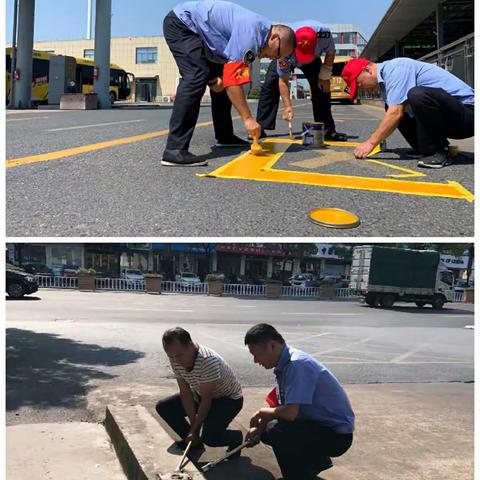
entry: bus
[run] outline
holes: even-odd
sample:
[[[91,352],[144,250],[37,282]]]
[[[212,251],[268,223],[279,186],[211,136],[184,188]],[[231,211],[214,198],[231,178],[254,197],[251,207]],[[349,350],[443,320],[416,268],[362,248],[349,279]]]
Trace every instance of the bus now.
[[[335,58],[333,66],[332,75],[330,82],[331,100],[334,101],[338,101],[341,103],[345,103],[352,104],[349,95],[346,91],[347,85],[341,76],[341,74],[346,63],[352,59],[352,57],[346,56],[339,56]]]
[[[48,100],[48,90],[50,58],[57,54],[50,52],[33,50],[32,79],[32,104],[45,104]],[[131,99],[134,82],[134,75],[127,72],[117,65],[111,63],[110,68],[110,98],[112,103],[118,100],[126,100]],[[77,87],[81,85],[76,91],[84,94],[93,92],[94,86],[94,61],[82,58],[76,58],[76,77],[75,81]],[[8,105],[10,94],[11,48],[6,48],[6,96]]]

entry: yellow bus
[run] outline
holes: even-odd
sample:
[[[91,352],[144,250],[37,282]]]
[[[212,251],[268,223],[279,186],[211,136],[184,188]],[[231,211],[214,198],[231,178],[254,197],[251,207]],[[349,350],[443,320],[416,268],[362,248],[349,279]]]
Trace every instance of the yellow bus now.
[[[331,100],[334,101],[338,101],[342,103],[347,103],[351,104],[349,94],[345,90],[347,87],[347,85],[341,76],[342,71],[346,63],[352,59],[352,57],[346,56],[339,56],[335,58],[330,82]]]
[[[50,59],[56,53],[33,50],[32,79],[32,103],[36,104],[47,103],[48,99],[48,82]],[[131,98],[132,94],[132,87],[134,83],[134,78],[133,74],[127,72],[117,65],[111,63],[110,68],[110,97],[112,102],[119,100],[126,100]],[[81,85],[81,93],[88,93],[93,92],[94,86],[94,61],[82,58],[76,58],[76,85]],[[11,50],[12,48],[6,48],[6,95],[8,104],[10,93]]]

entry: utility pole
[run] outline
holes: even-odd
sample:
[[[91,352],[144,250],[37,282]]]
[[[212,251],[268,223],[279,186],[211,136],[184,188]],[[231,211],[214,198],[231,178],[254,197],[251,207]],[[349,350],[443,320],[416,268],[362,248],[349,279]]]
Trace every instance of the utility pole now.
[[[16,67],[16,55],[17,33],[17,28],[18,6],[18,0],[14,0],[14,14],[13,23],[12,44],[11,57],[10,80],[10,89],[9,108],[12,109],[14,100],[15,78],[14,78]]]
[[[88,5],[87,32],[87,39],[90,40],[92,39],[92,26],[93,14],[93,10],[92,6],[93,0],[88,0]]]

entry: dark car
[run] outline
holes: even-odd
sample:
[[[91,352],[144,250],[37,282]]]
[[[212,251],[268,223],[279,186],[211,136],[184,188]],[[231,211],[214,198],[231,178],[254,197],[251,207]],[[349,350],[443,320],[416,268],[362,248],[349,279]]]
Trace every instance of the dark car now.
[[[28,273],[30,273],[36,275],[52,275],[52,269],[50,269],[47,265],[40,263],[33,262],[26,264],[22,265],[22,268]]]
[[[6,291],[10,297],[17,298],[23,297],[24,295],[29,294],[35,293],[38,289],[38,285],[36,280],[34,276],[30,273],[22,272],[18,270],[12,270],[6,269]]]

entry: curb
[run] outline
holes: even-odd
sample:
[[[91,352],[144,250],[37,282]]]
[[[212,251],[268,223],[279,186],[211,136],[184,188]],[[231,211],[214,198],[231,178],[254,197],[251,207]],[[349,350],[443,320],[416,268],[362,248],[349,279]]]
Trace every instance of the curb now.
[[[152,415],[142,405],[132,406],[106,406],[105,427],[125,474],[129,480],[171,480],[175,478],[179,480],[204,480],[204,476],[192,462],[187,462],[182,474],[173,474],[181,457],[171,454],[168,450],[173,441]]]

